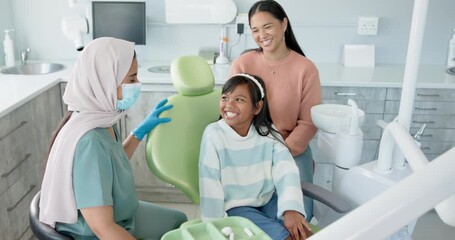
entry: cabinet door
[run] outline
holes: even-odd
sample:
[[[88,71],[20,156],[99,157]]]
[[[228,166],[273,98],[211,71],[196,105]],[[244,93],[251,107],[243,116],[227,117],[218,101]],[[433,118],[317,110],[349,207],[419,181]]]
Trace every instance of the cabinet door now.
[[[41,183],[41,178],[43,175],[45,166],[44,165],[45,159],[49,145],[50,138],[55,129],[57,128],[62,118],[62,113],[61,108],[62,104],[60,90],[58,84],[40,95],[31,101],[31,111],[35,130],[36,144],[36,149],[37,162],[41,167],[38,180],[39,183]]]
[[[138,147],[131,160],[132,167],[134,173],[136,189],[140,199],[151,201],[180,202],[187,202],[189,201],[180,191],[169,184],[162,181],[155,176],[153,174],[148,167],[145,157],[145,137]],[[123,126],[122,135],[126,136],[129,135],[130,131],[140,124],[153,109],[158,102],[174,94],[173,92],[152,92],[149,91],[145,92],[141,92],[140,96],[135,105],[127,111]]]
[[[36,162],[36,151],[33,121],[30,114],[31,108],[31,104],[27,103],[0,119],[0,153],[2,154],[0,164],[0,196],[19,179],[24,173],[28,169]]]

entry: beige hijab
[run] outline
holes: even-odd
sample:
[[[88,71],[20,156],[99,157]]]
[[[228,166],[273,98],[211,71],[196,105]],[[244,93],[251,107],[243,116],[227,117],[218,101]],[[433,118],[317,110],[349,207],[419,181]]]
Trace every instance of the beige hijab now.
[[[72,180],[73,159],[77,143],[84,134],[95,128],[113,126],[123,114],[116,111],[117,97],[117,88],[125,77],[131,66],[134,53],[134,43],[114,38],[98,38],[89,43],[81,53],[75,65],[63,97],[64,102],[68,105],[68,110],[76,112],[59,132],[51,149],[49,156],[41,189],[40,212],[39,221],[55,227],[55,222],[68,223],[75,223],[77,219],[77,211]]]

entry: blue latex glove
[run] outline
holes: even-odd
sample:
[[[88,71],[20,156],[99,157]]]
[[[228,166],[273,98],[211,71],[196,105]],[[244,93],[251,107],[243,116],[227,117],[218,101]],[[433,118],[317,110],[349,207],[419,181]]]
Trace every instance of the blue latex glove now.
[[[131,132],[140,142],[146,134],[147,134],[158,125],[162,123],[170,122],[172,120],[169,118],[159,118],[159,116],[162,112],[167,110],[173,107],[173,105],[172,104],[164,106],[167,102],[167,99],[163,99],[162,101],[158,103],[148,116],[134,129]]]

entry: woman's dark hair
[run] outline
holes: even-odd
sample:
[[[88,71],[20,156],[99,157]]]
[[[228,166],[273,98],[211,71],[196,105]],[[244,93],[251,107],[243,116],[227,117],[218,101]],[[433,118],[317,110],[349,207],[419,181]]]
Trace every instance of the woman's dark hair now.
[[[255,109],[262,99],[263,104],[262,108],[258,114],[253,117],[252,123],[259,135],[264,136],[271,134],[274,138],[282,143],[286,146],[285,142],[281,138],[276,135],[280,135],[279,131],[272,127],[273,122],[270,114],[268,104],[266,90],[265,85],[262,79],[257,76],[248,74],[249,75],[257,80],[262,87],[263,88],[264,96],[265,97],[261,98],[261,92],[258,86],[251,80],[248,77],[240,75],[235,75],[230,78],[226,82],[223,86],[222,90],[222,94],[231,93],[238,86],[244,84],[248,86],[249,92],[251,96],[252,101],[252,105]]]
[[[282,22],[286,17],[287,21],[287,28],[284,35],[285,39],[286,46],[292,50],[304,56],[305,56],[304,52],[303,52],[298,43],[293,32],[290,21],[286,13],[281,5],[277,2],[273,0],[260,0],[253,4],[249,11],[248,16],[249,22],[254,14],[258,12],[267,12],[273,15],[277,19]],[[259,46],[258,51],[263,51]]]

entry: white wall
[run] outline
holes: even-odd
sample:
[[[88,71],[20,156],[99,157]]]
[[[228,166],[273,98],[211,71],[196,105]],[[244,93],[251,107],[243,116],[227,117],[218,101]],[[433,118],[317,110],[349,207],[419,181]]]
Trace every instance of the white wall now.
[[[339,62],[343,44],[376,44],[376,63],[383,63],[401,64],[405,63],[413,3],[413,0],[346,0],[342,1],[330,0],[281,0],[280,2],[287,12],[299,42],[309,58],[316,62]],[[4,18],[11,23],[11,18],[3,16],[3,4],[11,2],[13,6],[14,18],[18,50],[28,47],[32,48],[31,57],[45,59],[73,59],[78,55],[71,42],[64,37],[60,29],[60,24],[62,17],[71,14],[78,14],[85,15],[90,2],[89,0],[78,0],[78,6],[69,9],[67,0],[2,0],[0,28]],[[185,54],[197,54],[200,47],[218,47],[220,26],[214,25],[170,25],[165,23],[164,10],[164,0],[147,0],[148,27],[147,32],[147,46],[137,46],[139,60],[170,60],[177,56]],[[421,62],[427,64],[445,64],[447,49],[447,43],[455,26],[455,0],[431,0],[429,4],[429,10]],[[376,16],[380,17],[379,26],[378,36],[360,36],[356,34],[357,16]],[[238,46],[233,49],[231,58],[237,55],[246,48],[256,47],[250,35],[243,35]],[[239,13],[246,13],[255,0],[234,0],[238,4]],[[231,43],[237,41],[234,25],[230,25],[228,31]],[[86,40],[90,40],[92,35],[87,35]]]

